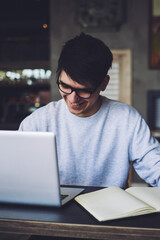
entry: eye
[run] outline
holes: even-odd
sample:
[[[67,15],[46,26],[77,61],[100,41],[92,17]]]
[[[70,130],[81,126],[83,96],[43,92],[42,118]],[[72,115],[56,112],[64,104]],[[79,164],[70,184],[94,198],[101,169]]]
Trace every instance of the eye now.
[[[67,84],[60,82],[60,84],[63,88],[68,89],[70,89],[70,85],[69,87]]]

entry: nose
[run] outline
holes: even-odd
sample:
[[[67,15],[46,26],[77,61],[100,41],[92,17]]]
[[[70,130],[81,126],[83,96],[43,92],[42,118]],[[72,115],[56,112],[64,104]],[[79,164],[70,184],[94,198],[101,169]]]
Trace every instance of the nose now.
[[[79,99],[79,98],[75,91],[72,92],[72,93],[68,95],[68,97],[69,101],[73,103],[78,101]]]

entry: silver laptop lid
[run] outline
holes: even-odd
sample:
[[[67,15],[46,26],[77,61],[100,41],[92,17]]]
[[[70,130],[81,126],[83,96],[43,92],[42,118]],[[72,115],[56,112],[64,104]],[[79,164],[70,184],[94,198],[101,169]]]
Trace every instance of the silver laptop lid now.
[[[31,132],[9,131],[0,131],[0,198],[0,202],[18,203],[27,204],[31,204],[51,206],[61,206],[59,182],[58,168],[55,137],[54,133],[48,132]]]

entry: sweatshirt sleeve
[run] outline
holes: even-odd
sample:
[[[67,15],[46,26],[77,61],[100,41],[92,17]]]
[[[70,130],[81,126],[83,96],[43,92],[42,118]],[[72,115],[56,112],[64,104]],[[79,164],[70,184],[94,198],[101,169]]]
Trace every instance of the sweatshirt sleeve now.
[[[157,139],[156,139],[152,136],[149,128],[144,119],[139,115],[138,119],[135,126],[133,136],[131,147],[133,165],[137,174],[149,184],[152,186],[156,187],[160,187],[160,144]]]

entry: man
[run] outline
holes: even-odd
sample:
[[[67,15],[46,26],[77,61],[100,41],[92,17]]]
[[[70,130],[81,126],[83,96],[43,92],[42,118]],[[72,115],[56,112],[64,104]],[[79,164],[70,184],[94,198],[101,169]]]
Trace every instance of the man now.
[[[105,90],[109,81],[108,71],[112,64],[112,54],[108,47],[101,41],[83,33],[65,43],[58,62],[57,75],[57,85],[63,98],[59,101],[52,102],[45,106],[37,110],[25,119],[20,126],[20,130],[25,131],[53,131],[56,135],[57,149],[60,173],[60,178],[61,184],[65,184],[95,186],[101,186],[105,187],[112,186],[126,187],[130,162],[133,162],[133,165],[139,176],[152,186],[160,186],[160,146],[157,140],[151,136],[150,131],[144,120],[134,108],[126,104],[111,100],[104,97],[100,96],[100,92]]]

